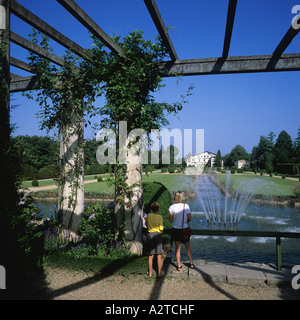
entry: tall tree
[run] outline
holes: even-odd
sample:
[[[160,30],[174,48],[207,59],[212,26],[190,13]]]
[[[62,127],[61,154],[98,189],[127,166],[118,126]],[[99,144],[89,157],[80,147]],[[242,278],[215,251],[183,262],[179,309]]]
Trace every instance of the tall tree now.
[[[275,165],[281,163],[288,163],[292,162],[293,149],[293,145],[291,137],[285,130],[281,131],[277,138],[276,142],[274,146],[274,163]]]
[[[242,159],[248,160],[249,159],[249,155],[243,146],[239,145],[236,145],[231,151],[228,158],[227,159],[225,165],[230,167],[235,165],[235,162]]]
[[[93,84],[88,81],[89,77],[86,69],[82,67],[82,61],[68,50],[64,57],[64,64],[59,70],[46,59],[30,52],[29,58],[29,62],[36,76],[37,85],[41,88],[34,97],[33,92],[26,94],[27,97],[36,99],[41,107],[39,111],[40,123],[41,129],[51,130],[53,128],[59,128],[60,144],[60,154],[59,158],[60,172],[58,191],[58,209],[63,228],[71,233],[78,234],[81,218],[84,212],[84,170],[83,147],[83,139],[84,117],[88,118],[94,110],[92,107],[96,92]],[[41,38],[40,45],[47,50],[52,51],[48,44],[49,38],[34,30],[31,36],[31,40],[35,43],[38,43]]]
[[[113,39],[123,48],[125,55],[121,56],[113,52],[108,52],[102,43],[95,37],[93,49],[89,50],[86,59],[80,60],[76,58],[69,51],[65,57],[65,64],[59,71],[46,60],[31,53],[30,60],[36,74],[39,84],[42,89],[38,94],[37,98],[41,106],[42,128],[49,129],[56,126],[60,129],[61,139],[61,151],[60,158],[62,170],[60,180],[63,223],[64,228],[77,232],[79,226],[78,222],[83,210],[83,118],[89,122],[90,116],[99,114],[101,118],[99,128],[109,128],[116,137],[117,151],[127,156],[127,164],[120,164],[119,157],[115,166],[115,180],[117,197],[116,214],[127,222],[126,239],[130,241],[136,253],[142,253],[142,174],[141,151],[136,149],[142,137],[129,135],[134,129],[141,129],[148,134],[153,129],[158,129],[168,124],[167,115],[179,112],[192,88],[191,86],[180,102],[171,104],[156,102],[152,94],[163,86],[159,62],[163,61],[167,53],[160,38],[156,38],[154,42],[144,40],[142,32],[136,31],[131,33],[121,41],[119,36]],[[94,106],[95,96],[105,94],[106,102],[103,106]],[[41,45],[49,49],[47,38],[43,37]],[[119,138],[123,139],[125,150],[118,145]],[[37,39],[37,33],[33,33],[33,40]]]
[[[298,127],[298,129],[297,138],[295,139],[293,148],[294,160],[296,163],[300,163],[300,127]]]
[[[274,134],[271,132],[267,137],[265,136],[261,136],[260,139],[258,146],[255,149],[255,155],[253,152],[253,159],[256,163],[257,167],[261,169],[267,169],[268,171],[272,171],[273,169],[273,164],[274,156],[273,152],[274,142]]]
[[[111,52],[103,51],[103,45],[98,39],[94,37],[94,47],[90,53],[91,59],[86,61],[86,67],[96,84],[102,82],[101,90],[105,93],[106,101],[104,106],[99,107],[99,113],[101,117],[100,128],[111,128],[115,133],[117,143],[121,139],[125,147],[125,151],[117,144],[117,164],[115,168],[115,181],[117,198],[116,212],[120,220],[124,219],[126,223],[126,239],[132,243],[132,252],[142,253],[142,176],[142,167],[141,150],[134,149],[142,138],[137,136],[128,136],[132,130],[140,129],[149,134],[152,129],[158,129],[168,124],[167,114],[175,114],[181,110],[186,98],[190,93],[191,87],[180,102],[171,104],[156,102],[152,94],[163,87],[161,73],[159,67],[159,62],[163,61],[167,53],[160,37],[155,38],[155,41],[147,41],[143,39],[143,31],[133,31],[121,41],[120,37],[113,38],[125,52],[124,57]],[[124,156],[124,151],[127,156],[127,162],[125,166],[120,164],[120,153]],[[127,124],[125,131],[120,126],[120,120]]]
[[[216,156],[216,161],[215,163],[216,167],[221,167],[222,165],[222,161],[221,152],[222,151],[218,150]]]

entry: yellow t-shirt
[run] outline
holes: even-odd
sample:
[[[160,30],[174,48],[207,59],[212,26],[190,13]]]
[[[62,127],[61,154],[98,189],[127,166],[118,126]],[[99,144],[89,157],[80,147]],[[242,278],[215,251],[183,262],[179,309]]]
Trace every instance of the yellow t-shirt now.
[[[149,233],[154,232],[158,232],[162,233],[163,229],[163,220],[162,216],[158,214],[151,213],[147,215],[146,222],[148,229],[148,231]]]

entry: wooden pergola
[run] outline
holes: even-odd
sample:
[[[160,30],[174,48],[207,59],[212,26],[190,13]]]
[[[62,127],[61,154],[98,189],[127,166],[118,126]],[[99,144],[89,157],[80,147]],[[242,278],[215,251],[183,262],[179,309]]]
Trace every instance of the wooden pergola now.
[[[229,0],[222,56],[213,58],[201,58],[182,60],[179,58],[174,47],[155,0],[144,0],[145,4],[160,35],[167,49],[171,59],[170,61],[161,63],[162,74],[167,77],[173,75],[182,76],[199,75],[237,73],[266,72],[291,71],[300,71],[300,53],[290,54],[284,54],[286,49],[300,30],[290,26],[288,30],[278,45],[271,54],[267,55],[243,56],[229,57],[229,51],[237,4],[237,0]],[[64,63],[63,59],[56,55],[40,47],[10,30],[9,19],[10,13],[18,17],[76,54],[81,57],[85,57],[86,50],[64,35],[30,11],[14,0],[0,0],[0,4],[6,8],[6,28],[3,42],[7,43],[12,42],[47,59],[60,66]],[[111,50],[120,55],[124,55],[122,48],[109,37],[94,20],[92,20],[84,10],[73,0],[56,0],[85,27]],[[10,74],[9,79],[9,88],[10,92],[16,92],[35,89],[35,81],[34,76],[28,77],[21,77],[14,74]],[[30,66],[25,62],[10,56],[8,49],[4,64],[6,65],[6,69],[9,73],[9,65],[31,72]]]
[[[227,17],[222,56],[213,58],[201,58],[181,60],[177,54],[155,0],[144,0],[145,4],[169,54],[170,60],[160,64],[161,71],[163,77],[220,74],[249,73],[266,72],[293,71],[300,71],[300,53],[290,54],[283,54],[300,29],[294,29],[291,24],[286,33],[273,52],[268,55],[242,56],[230,57],[229,52],[237,4],[237,0],[229,0],[228,5]],[[82,58],[86,58],[86,50],[20,4],[14,0],[0,0],[0,44],[5,44],[6,52],[1,58],[1,65],[4,76],[0,102],[0,138],[3,143],[9,141],[10,123],[10,93],[38,89],[34,76],[24,77],[10,73],[10,65],[27,71],[32,72],[30,65],[11,56],[10,51],[10,41],[49,60],[58,66],[62,66],[65,62],[62,58],[13,32],[10,28],[10,14],[15,15],[27,23]],[[125,54],[122,48],[109,37],[93,19],[73,0],[56,0],[62,6],[96,37],[115,53],[121,55]],[[82,203],[79,211],[84,208]],[[83,186],[83,173],[81,178]],[[5,166],[1,169],[5,171]],[[297,18],[300,19],[300,13]],[[81,195],[83,198],[83,190]],[[3,190],[0,190],[1,195]]]

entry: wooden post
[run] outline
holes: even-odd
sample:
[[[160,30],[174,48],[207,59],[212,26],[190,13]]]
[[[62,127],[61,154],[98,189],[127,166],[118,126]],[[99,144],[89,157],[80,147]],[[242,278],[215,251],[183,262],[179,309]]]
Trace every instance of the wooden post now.
[[[7,169],[7,161],[9,161],[8,155],[10,135],[10,94],[9,90],[10,86],[10,51],[9,40],[10,20],[9,1],[5,0],[0,0],[0,57],[1,61],[0,70],[0,145],[1,179],[6,182],[0,184],[0,199],[1,205],[7,204],[12,198],[12,192],[15,188],[14,183],[14,178],[11,171]]]
[[[281,271],[281,239],[280,237],[276,237],[276,249],[277,265],[277,270],[280,271]]]
[[[9,43],[10,29],[10,21],[9,0],[0,0],[0,31],[1,61],[1,65],[0,78],[1,82],[0,89],[0,137],[1,141],[6,141],[9,139],[10,131],[10,95],[9,91],[10,85],[10,47]],[[2,142],[0,146],[3,146]]]

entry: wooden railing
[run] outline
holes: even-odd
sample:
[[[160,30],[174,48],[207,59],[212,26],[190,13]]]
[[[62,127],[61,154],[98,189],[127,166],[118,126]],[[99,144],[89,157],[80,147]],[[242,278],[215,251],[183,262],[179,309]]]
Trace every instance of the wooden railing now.
[[[192,229],[192,235],[198,235],[219,236],[223,236],[246,237],[270,237],[276,239],[276,250],[277,266],[277,270],[280,271],[282,263],[281,250],[281,238],[296,238],[300,239],[300,233],[288,232],[265,231],[249,231],[239,230],[213,229],[215,230],[209,229]],[[171,234],[171,229],[165,229],[164,232],[166,234]]]

